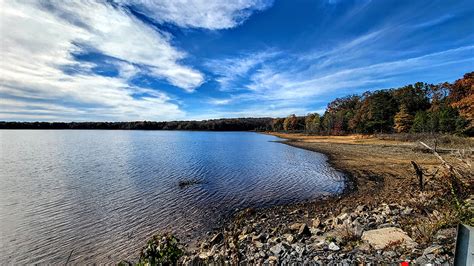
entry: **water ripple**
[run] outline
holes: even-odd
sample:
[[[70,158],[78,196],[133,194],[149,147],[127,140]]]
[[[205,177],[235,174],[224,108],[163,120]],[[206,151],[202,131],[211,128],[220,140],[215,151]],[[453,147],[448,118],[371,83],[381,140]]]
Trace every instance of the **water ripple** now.
[[[183,237],[194,237],[213,228],[222,217],[237,209],[253,206],[257,207],[294,202],[314,198],[324,194],[341,192],[343,185],[342,174],[329,167],[323,155],[272,142],[275,137],[253,133],[237,132],[222,133],[208,132],[122,131],[13,131],[0,130],[0,183],[0,262],[8,264],[63,263],[73,249],[72,262],[81,264],[95,262],[108,263],[135,257],[139,249],[151,235],[157,232],[172,231]],[[198,184],[184,188],[179,188],[178,183],[186,180],[199,180]]]

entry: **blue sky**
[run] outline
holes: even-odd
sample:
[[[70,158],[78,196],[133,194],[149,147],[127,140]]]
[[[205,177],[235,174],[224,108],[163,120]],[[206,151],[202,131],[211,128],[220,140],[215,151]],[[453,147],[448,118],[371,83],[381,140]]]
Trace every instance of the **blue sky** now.
[[[471,0],[436,1],[372,0],[249,0],[229,1],[207,0],[145,0],[73,1],[65,5],[63,1],[13,1],[0,0],[0,120],[39,121],[108,121],[205,119],[231,117],[285,116],[292,113],[302,115],[312,112],[323,112],[328,102],[338,97],[366,91],[401,86],[419,81],[434,83],[458,80],[464,73],[474,71],[474,6]]]

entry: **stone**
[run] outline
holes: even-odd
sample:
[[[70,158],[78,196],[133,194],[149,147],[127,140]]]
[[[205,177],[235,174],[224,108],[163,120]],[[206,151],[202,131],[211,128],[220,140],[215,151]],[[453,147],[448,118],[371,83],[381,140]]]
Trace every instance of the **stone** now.
[[[280,243],[270,248],[270,250],[273,254],[277,255],[281,254],[284,250],[284,248],[282,244]]]
[[[316,219],[312,219],[312,227],[317,228],[321,225],[321,222],[319,218],[314,218]]]
[[[343,213],[341,214],[336,218],[342,221],[344,221],[350,217],[348,213]]]
[[[241,241],[245,240],[249,237],[248,236],[247,234],[243,234],[238,236],[238,240]]]
[[[362,225],[358,223],[353,223],[352,228],[352,230],[354,234],[357,238],[360,238],[362,235],[364,231],[364,229]]]
[[[212,246],[218,244],[222,241],[223,241],[224,237],[224,235],[222,233],[218,233],[212,237],[210,241],[210,245]]]
[[[260,249],[263,247],[263,243],[262,243],[259,241],[254,241],[255,248],[256,246],[259,250]]]
[[[393,258],[397,256],[397,253],[394,251],[385,251],[383,254],[384,256],[389,258]]]
[[[340,250],[340,247],[338,246],[333,242],[331,242],[328,246],[329,250],[333,251],[337,251]]]
[[[380,225],[376,228],[380,228],[378,229],[383,228],[394,227],[394,225],[390,223],[385,223]]]
[[[364,205],[358,205],[356,209],[356,212],[361,213],[367,210],[368,208]]]
[[[299,230],[303,224],[304,223],[295,223],[289,226],[289,228],[290,230],[295,231]]]
[[[398,243],[402,246],[410,248],[416,247],[417,245],[404,231],[398,228],[392,227],[388,227],[386,228],[378,229],[366,231],[362,234],[362,240],[367,242],[375,249],[383,249],[391,244]]]
[[[295,237],[291,234],[284,234],[283,236],[289,244],[291,244],[295,242]]]
[[[433,245],[427,248],[423,251],[423,255],[426,256],[429,254],[434,254],[436,255],[442,253],[444,251],[442,246],[438,245]]]
[[[293,244],[292,247],[296,252],[299,256],[302,256],[305,251],[305,246],[302,244]]]
[[[446,229],[442,229],[437,232],[435,236],[435,239],[439,241],[444,241],[449,239],[453,239],[454,240],[456,236],[456,228],[450,228]]]
[[[269,256],[268,259],[270,262],[274,262],[278,261],[278,257],[274,256]]]
[[[203,252],[199,254],[199,258],[204,260],[208,259],[208,258],[210,255],[210,253],[208,252]]]
[[[299,229],[298,232],[298,236],[301,237],[310,237],[311,235],[311,234],[310,230],[306,224],[302,224]]]

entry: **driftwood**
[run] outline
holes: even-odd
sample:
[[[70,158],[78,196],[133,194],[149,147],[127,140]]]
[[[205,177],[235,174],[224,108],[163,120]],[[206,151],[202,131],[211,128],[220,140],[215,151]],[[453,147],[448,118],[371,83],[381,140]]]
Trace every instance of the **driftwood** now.
[[[420,191],[423,191],[424,189],[423,176],[423,172],[421,168],[415,163],[417,162],[411,161],[411,163],[413,166],[415,170],[417,176],[419,180],[419,185]]]
[[[423,142],[419,141],[420,143],[421,144],[432,152],[432,154],[436,156],[442,163],[442,164],[450,173],[459,178],[463,177],[462,176],[453,166],[448,163],[440,156],[438,152]]]
[[[73,253],[74,249],[72,249],[71,252],[70,252],[65,264],[66,266],[68,264],[70,260]]]
[[[456,169],[439,155],[438,152],[430,147],[426,144],[420,141],[421,144],[425,147],[431,150],[431,151],[441,162],[443,167],[448,170],[449,174],[448,173],[448,177],[450,180],[450,184],[452,191],[452,192],[455,196],[455,199],[458,206],[460,203],[457,195],[461,195],[465,192],[463,192],[464,185],[465,186],[462,179],[463,177]]]

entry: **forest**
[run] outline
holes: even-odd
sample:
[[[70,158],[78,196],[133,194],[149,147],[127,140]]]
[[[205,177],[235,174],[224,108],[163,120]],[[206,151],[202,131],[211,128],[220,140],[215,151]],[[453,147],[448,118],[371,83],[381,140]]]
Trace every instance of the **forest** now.
[[[430,84],[419,82],[398,88],[364,92],[362,95],[350,95],[342,98],[338,98],[328,104],[326,110],[322,116],[317,113],[309,114],[303,117],[292,115],[285,118],[277,118],[272,121],[272,130],[290,132],[294,131],[325,135],[339,135],[359,133],[365,134],[380,133],[452,133],[470,136],[474,136],[474,72],[466,73],[462,78],[452,83]]]
[[[323,115],[312,113],[305,116],[297,116],[293,114],[285,118],[241,118],[217,119],[198,121],[179,121],[157,122],[149,121],[115,122],[15,122],[0,121],[0,129],[111,129],[134,130],[199,130],[222,131],[267,131],[304,132],[311,134],[331,135],[387,133],[450,133],[470,136],[474,136],[474,72],[469,72],[453,83],[446,82],[438,84],[431,84],[419,82],[398,88],[368,91],[360,95],[349,95],[345,97],[336,99],[329,103]]]
[[[143,121],[119,122],[71,122],[67,123],[63,122],[10,122],[0,121],[0,129],[92,129],[115,130],[185,130],[208,131],[267,131],[271,129],[272,118],[231,118],[229,119],[217,119],[198,121],[171,121],[165,122]]]

